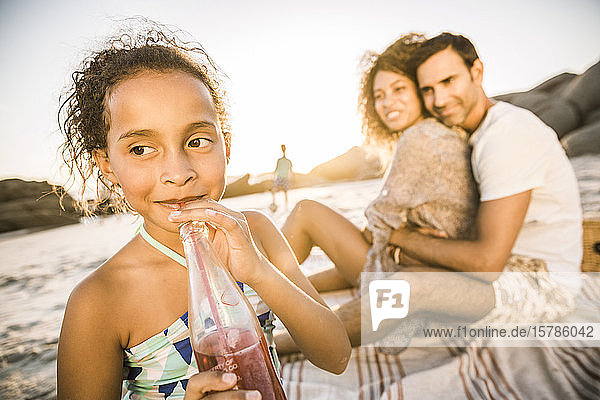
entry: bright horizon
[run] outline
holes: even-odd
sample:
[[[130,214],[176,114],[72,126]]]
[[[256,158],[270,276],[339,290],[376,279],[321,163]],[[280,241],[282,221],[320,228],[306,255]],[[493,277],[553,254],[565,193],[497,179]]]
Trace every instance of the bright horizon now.
[[[17,177],[63,183],[55,155],[60,141],[56,119],[59,95],[68,83],[69,76],[96,40],[100,40],[115,27],[109,19],[139,15],[183,29],[200,42],[229,78],[226,83],[232,108],[233,146],[228,175],[271,172],[280,153],[280,144],[285,144],[296,171],[306,173],[315,166],[361,144],[360,122],[356,110],[360,58],[368,50],[380,52],[403,33],[417,31],[432,36],[444,30],[461,33],[473,40],[485,67],[484,87],[489,95],[526,90],[561,72],[581,73],[599,60],[597,40],[600,35],[600,3],[592,0],[558,1],[509,1],[491,4],[468,0],[453,2],[424,1],[418,4],[395,1],[306,1],[301,4],[273,0],[248,2],[232,1],[215,4],[190,0],[174,3],[139,1],[80,2],[72,0],[46,2],[6,0],[0,3],[0,53],[3,57],[0,67],[0,119],[3,125],[0,140],[0,178]]]

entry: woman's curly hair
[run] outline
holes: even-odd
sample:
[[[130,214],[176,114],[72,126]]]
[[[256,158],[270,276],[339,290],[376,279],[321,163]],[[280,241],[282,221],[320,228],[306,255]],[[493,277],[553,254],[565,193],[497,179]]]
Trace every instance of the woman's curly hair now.
[[[364,55],[361,61],[362,78],[360,84],[358,107],[362,120],[362,131],[368,144],[387,145],[395,141],[401,132],[391,132],[376,114],[373,92],[373,86],[375,75],[380,71],[389,71],[404,75],[416,83],[416,78],[410,64],[411,57],[415,51],[426,39],[424,35],[416,33],[410,33],[403,36],[390,45],[380,54],[368,52]]]
[[[58,114],[59,126],[66,139],[60,149],[61,155],[69,171],[69,186],[73,186],[81,178],[80,207],[87,214],[99,204],[123,211],[127,206],[120,188],[103,178],[93,156],[93,151],[97,149],[107,150],[107,134],[110,128],[110,117],[107,107],[107,100],[117,84],[145,70],[150,70],[162,72],[179,71],[189,74],[202,81],[208,89],[214,103],[223,134],[228,158],[230,153],[231,135],[228,112],[221,81],[222,74],[200,44],[193,42],[180,40],[177,35],[182,35],[181,31],[173,32],[170,28],[142,18],[127,19],[119,32],[106,40],[101,50],[92,53],[72,75],[72,84],[61,100],[61,104]],[[92,208],[84,199],[86,188],[91,180],[96,182],[96,200],[92,202]]]

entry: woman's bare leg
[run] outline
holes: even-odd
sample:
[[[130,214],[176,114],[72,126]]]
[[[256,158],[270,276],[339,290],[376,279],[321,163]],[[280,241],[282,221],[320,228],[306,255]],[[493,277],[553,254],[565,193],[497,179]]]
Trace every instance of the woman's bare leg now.
[[[314,275],[311,280],[317,289],[332,290],[332,287],[338,288],[335,284],[344,281],[354,286],[358,277],[364,266],[370,245],[365,239],[361,231],[346,218],[323,204],[310,200],[302,200],[294,208],[284,224],[282,230],[297,258],[299,263],[304,262],[309,255],[312,247],[316,246],[320,247],[335,265],[335,269],[331,269]]]

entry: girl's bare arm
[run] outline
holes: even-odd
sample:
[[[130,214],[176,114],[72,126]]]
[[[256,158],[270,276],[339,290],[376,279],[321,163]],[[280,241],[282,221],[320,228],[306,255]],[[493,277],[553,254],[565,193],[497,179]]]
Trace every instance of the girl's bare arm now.
[[[262,282],[254,288],[261,297],[272,309],[289,331],[299,349],[305,354],[312,363],[319,367],[338,374],[345,370],[349,357],[351,347],[344,326],[337,316],[332,312],[306,277],[301,271],[295,257],[283,235],[266,216],[257,212],[244,212],[254,235],[258,237],[269,261],[277,268],[268,274]]]

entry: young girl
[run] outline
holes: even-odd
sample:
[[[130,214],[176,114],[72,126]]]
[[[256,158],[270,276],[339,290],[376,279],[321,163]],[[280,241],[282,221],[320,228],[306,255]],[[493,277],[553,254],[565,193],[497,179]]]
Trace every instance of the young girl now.
[[[85,182],[94,175],[131,209],[143,218],[141,232],[74,289],[67,304],[59,341],[57,376],[59,399],[119,399],[124,378],[129,399],[182,398],[201,398],[210,392],[226,390],[236,385],[230,374],[211,372],[197,374],[196,363],[191,353],[187,323],[187,271],[180,261],[183,250],[178,227],[186,221],[195,220],[211,223],[211,241],[221,259],[236,279],[251,287],[282,321],[309,360],[319,367],[338,374],[345,370],[350,348],[348,338],[340,321],[328,308],[302,273],[285,239],[269,219],[259,212],[235,212],[218,203],[224,191],[231,143],[226,111],[212,62],[200,46],[181,43],[163,28],[154,27],[142,35],[120,35],[110,41],[105,49],[92,55],[73,76],[73,86],[61,108],[64,113],[62,129],[66,137],[63,155],[72,173],[77,170]],[[258,398],[257,392],[216,393],[215,398]]]

